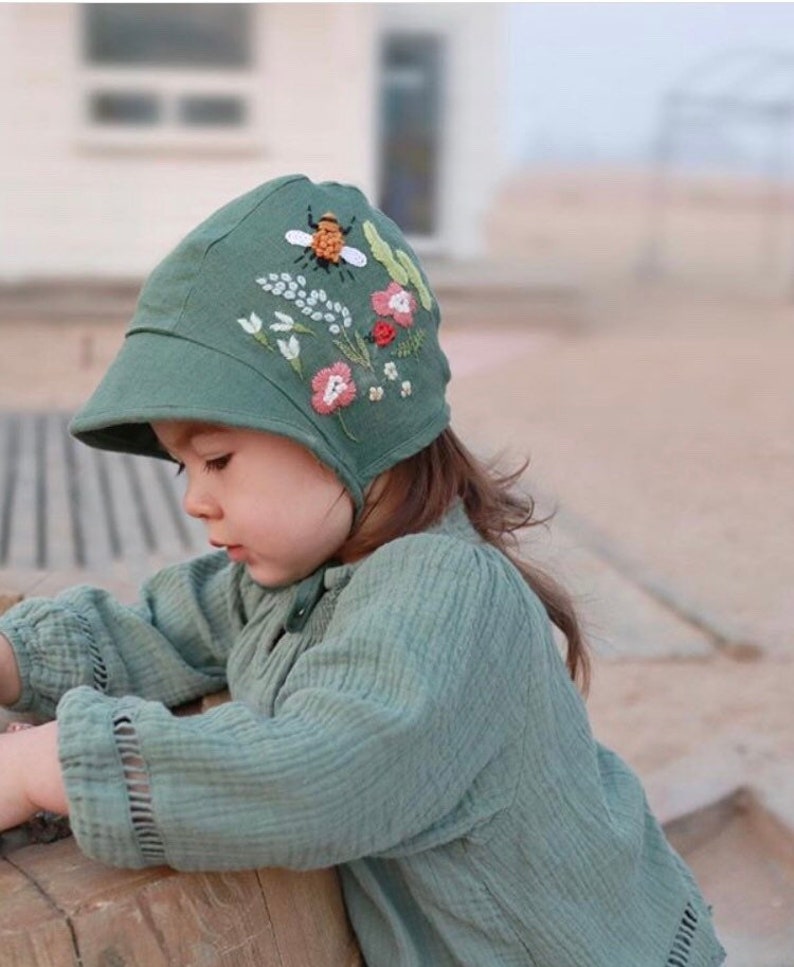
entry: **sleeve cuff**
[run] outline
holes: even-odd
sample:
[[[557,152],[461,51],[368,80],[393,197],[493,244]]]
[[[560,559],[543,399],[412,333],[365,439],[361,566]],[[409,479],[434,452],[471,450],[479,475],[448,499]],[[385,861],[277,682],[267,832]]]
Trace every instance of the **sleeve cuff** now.
[[[106,697],[87,687],[79,687],[65,694],[56,708],[59,727],[59,755],[70,811],[70,822],[73,833],[82,851],[87,855],[109,865],[134,868],[163,864],[166,860],[160,839],[152,819],[145,765],[137,748],[134,723],[138,699],[114,699]]]
[[[102,692],[107,687],[108,673],[90,625],[77,614],[66,608],[58,607],[49,599],[33,598],[18,605],[0,619],[0,630],[9,640],[17,662],[21,683],[20,699],[12,707],[14,711],[32,712],[45,718],[53,718],[59,700],[67,691],[81,685],[88,685]],[[59,647],[52,647],[54,640]],[[79,625],[75,635],[75,624]]]

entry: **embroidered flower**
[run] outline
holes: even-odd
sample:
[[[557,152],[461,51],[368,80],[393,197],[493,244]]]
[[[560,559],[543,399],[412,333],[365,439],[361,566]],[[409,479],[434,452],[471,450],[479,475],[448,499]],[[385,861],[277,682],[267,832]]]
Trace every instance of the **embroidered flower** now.
[[[322,369],[316,373],[312,380],[312,388],[314,392],[311,401],[313,408],[319,413],[325,415],[333,413],[337,409],[350,405],[356,397],[356,388],[350,368],[346,363],[339,361],[328,367]]]
[[[412,394],[412,385],[410,381],[406,380],[401,383],[401,397],[406,398]]]
[[[274,332],[281,332],[285,333],[290,332],[299,333],[309,335],[314,335],[313,331],[309,328],[296,321],[289,315],[275,310],[274,315],[280,321],[270,324],[269,329]]]
[[[382,400],[384,396],[384,390],[382,386],[374,386],[369,388],[369,401],[376,402]]]
[[[416,298],[396,282],[392,281],[386,290],[374,293],[371,297],[371,304],[376,313],[383,316],[391,316],[398,325],[405,327],[413,326],[413,314],[417,307]]]
[[[279,350],[284,358],[289,362],[291,366],[299,376],[303,375],[300,357],[300,344],[296,336],[293,333],[287,340],[281,339],[276,340]]]
[[[288,361],[297,358],[300,352],[300,346],[297,338],[293,335],[291,335],[288,340],[277,339],[277,343],[282,354]]]
[[[372,330],[372,338],[377,346],[382,347],[387,345],[395,339],[397,332],[394,326],[387,322],[381,320],[376,322]]]
[[[294,320],[288,315],[281,312],[275,311],[274,314],[279,321],[271,324],[269,328],[273,331],[278,332],[291,332],[295,327]]]
[[[262,330],[262,320],[255,312],[251,312],[248,318],[243,317],[237,320],[246,333],[254,335]]]
[[[387,379],[393,381],[397,379],[399,374],[395,362],[390,361],[385,364],[383,369],[384,375]]]

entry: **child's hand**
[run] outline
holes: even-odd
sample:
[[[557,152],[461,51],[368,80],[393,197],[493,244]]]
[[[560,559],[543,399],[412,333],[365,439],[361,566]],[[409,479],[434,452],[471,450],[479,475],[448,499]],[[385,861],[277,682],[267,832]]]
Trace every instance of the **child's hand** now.
[[[57,722],[51,722],[42,726],[20,729],[0,735],[0,830],[8,829],[26,821],[41,810],[64,814],[69,811],[57,751]]]

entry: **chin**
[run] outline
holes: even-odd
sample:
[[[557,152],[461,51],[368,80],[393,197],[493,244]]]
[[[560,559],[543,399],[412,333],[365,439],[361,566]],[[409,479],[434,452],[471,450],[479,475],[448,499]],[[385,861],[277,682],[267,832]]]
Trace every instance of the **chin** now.
[[[245,565],[250,579],[263,587],[276,589],[286,587],[308,575],[311,571],[305,573],[282,568],[269,564],[258,563]]]

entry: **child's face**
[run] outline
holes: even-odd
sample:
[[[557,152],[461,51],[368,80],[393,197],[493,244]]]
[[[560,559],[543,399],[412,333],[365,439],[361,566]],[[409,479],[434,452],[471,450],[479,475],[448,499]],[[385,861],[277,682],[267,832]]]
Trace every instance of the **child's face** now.
[[[326,560],[332,558],[348,537],[353,522],[353,504],[346,490],[330,469],[321,464],[308,450],[291,440],[270,433],[180,421],[155,422],[152,427],[166,451],[183,465],[187,476],[187,488],[183,503],[186,513],[205,522],[210,544],[225,549],[232,560],[245,564],[253,581],[268,586],[286,585],[311,573]]]

